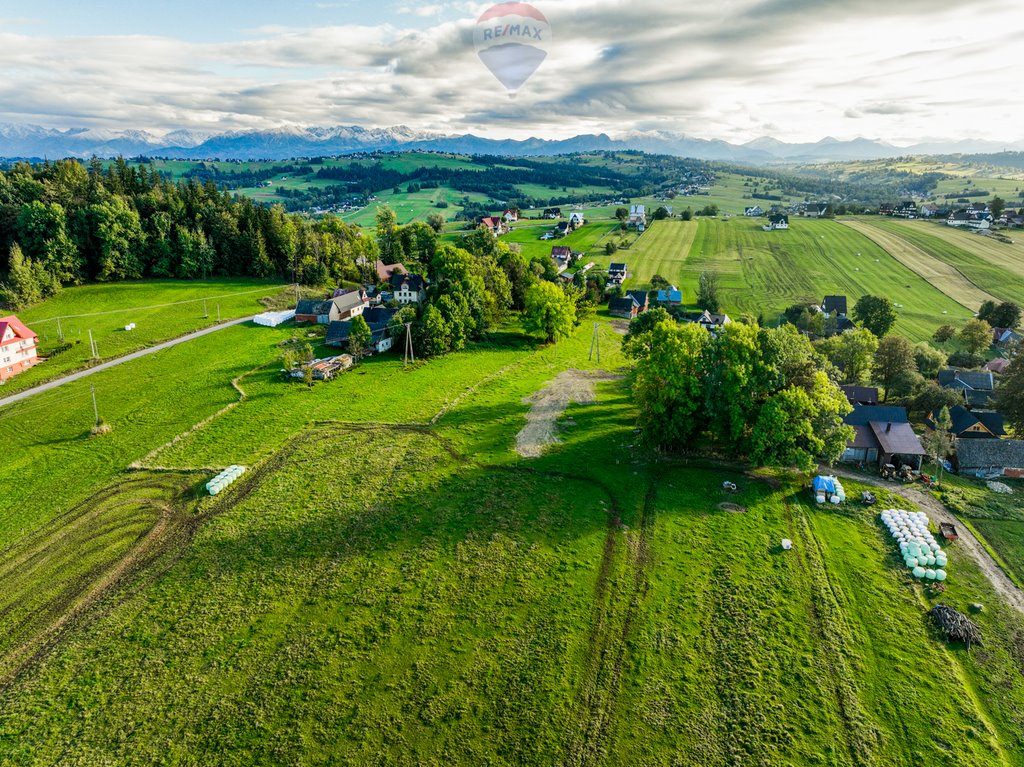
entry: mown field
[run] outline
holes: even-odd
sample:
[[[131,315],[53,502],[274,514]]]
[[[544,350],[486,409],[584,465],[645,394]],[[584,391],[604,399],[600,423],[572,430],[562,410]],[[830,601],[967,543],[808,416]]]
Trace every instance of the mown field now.
[[[617,259],[627,262],[631,276],[629,283],[630,288],[650,288],[651,279],[656,273],[683,290],[685,301],[695,300],[696,284],[690,284],[693,275],[685,274],[685,265],[699,226],[698,221],[665,220],[653,223],[632,248],[617,255]]]
[[[130,353],[217,323],[265,311],[260,299],[281,294],[286,288],[280,281],[234,278],[199,281],[172,280],[89,285],[66,290],[50,300],[16,313],[40,337],[40,354],[48,355],[62,345],[59,334],[72,346],[50,358],[47,362],[13,378],[0,388],[0,397],[94,364]],[[99,359],[92,361],[89,343],[89,331],[97,344]],[[130,331],[123,330],[131,322],[137,327]]]
[[[863,294],[887,295],[898,306],[899,318],[894,330],[915,340],[927,340],[942,323],[959,324],[972,316],[971,312],[922,278],[865,236],[836,221],[801,219],[793,217],[790,230],[763,232],[757,219],[701,220],[684,270],[684,281],[694,287],[701,271],[714,271],[719,273],[725,309],[731,314],[763,315],[770,322],[783,310],[795,302],[817,303],[827,294],[845,294],[853,304]]]
[[[95,376],[112,405],[113,434],[90,441],[58,415],[66,406],[41,394],[37,416],[21,431],[0,419],[1,437],[22,463],[0,466],[0,478],[29,477],[32,485],[0,515],[0,573],[10,588],[0,602],[0,761],[11,764],[204,764],[349,764],[1019,765],[1024,764],[1024,619],[1001,605],[984,578],[953,546],[946,602],[961,608],[980,600],[986,644],[969,653],[948,646],[929,629],[923,615],[933,600],[911,581],[871,510],[812,508],[801,478],[679,463],[651,455],[638,443],[627,381],[599,382],[594,403],[570,405],[558,428],[561,443],[537,459],[522,459],[512,450],[533,394],[567,368],[620,370],[619,338],[599,315],[603,360],[589,360],[591,325],[556,347],[542,347],[508,328],[466,352],[406,369],[394,357],[378,357],[327,385],[285,384],[275,371],[279,344],[295,331],[241,326]],[[197,485],[230,462],[251,466],[241,482],[214,500],[197,492]],[[191,427],[239,398],[231,378],[247,393],[243,400],[192,431]],[[725,478],[740,485],[736,496],[721,493]],[[794,551],[781,552],[782,537],[795,541]]]

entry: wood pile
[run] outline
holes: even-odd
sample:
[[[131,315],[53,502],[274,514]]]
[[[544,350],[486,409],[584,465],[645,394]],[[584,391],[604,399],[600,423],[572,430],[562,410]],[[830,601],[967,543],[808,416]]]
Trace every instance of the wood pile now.
[[[928,613],[935,624],[949,640],[966,643],[969,650],[972,644],[982,645],[982,637],[980,628],[967,617],[953,608],[940,604],[935,607]]]

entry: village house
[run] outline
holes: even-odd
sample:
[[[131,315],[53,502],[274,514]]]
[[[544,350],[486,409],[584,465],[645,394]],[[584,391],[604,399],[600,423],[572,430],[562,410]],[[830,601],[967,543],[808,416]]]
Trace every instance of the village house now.
[[[971,411],[964,407],[958,405],[949,409],[951,424],[949,431],[955,438],[970,439],[997,439],[1005,436],[1005,420],[1003,415],[994,411]],[[926,421],[927,426],[933,430],[937,428],[934,422],[935,415],[933,412]]]
[[[846,317],[848,312],[848,301],[846,295],[826,295],[820,307],[821,311],[825,318],[838,317]]]
[[[727,325],[732,323],[731,318],[725,314],[715,314],[704,310],[700,312],[689,314],[681,318],[681,322],[696,323],[710,332],[714,332]]]
[[[774,214],[769,217],[768,223],[762,226],[763,231],[784,230],[789,229],[789,219],[787,215],[781,214]]]
[[[870,405],[856,407],[844,418],[844,422],[855,430],[855,437],[848,445],[840,461],[868,466],[878,466],[886,464],[901,465],[908,464],[918,471],[926,453],[918,437],[913,431],[905,408],[888,406]]]
[[[551,253],[551,258],[553,259],[560,274],[572,265],[573,252],[569,246],[552,246]]]
[[[1001,358],[997,358],[989,362],[984,366],[984,370],[990,372],[998,374],[1003,374],[1010,363],[1009,359]]]
[[[991,371],[962,371],[954,369],[944,369],[939,372],[937,379],[939,385],[943,388],[962,392],[966,403],[969,408],[984,408],[989,405],[994,395],[994,378]]]
[[[1023,337],[1014,330],[1006,328],[993,328],[993,344],[1000,349],[1004,350],[1020,343]]]
[[[609,283],[620,284],[627,278],[627,264],[623,263],[611,263],[608,268],[608,279]]]
[[[550,208],[545,208],[542,216],[544,219],[551,220],[557,220],[562,218],[562,213],[560,208],[556,207]]]
[[[765,211],[759,206],[753,206],[751,207],[746,207],[744,211],[744,215],[750,217],[760,217],[764,215]]]
[[[983,439],[961,439],[956,441],[956,460],[960,474],[984,478],[1004,477],[1020,479],[1024,477],[1024,440]]]
[[[583,226],[586,222],[583,212],[578,210],[570,213],[567,219],[570,229],[574,230]]]
[[[371,332],[371,340],[369,346],[362,351],[370,353],[384,353],[392,348],[394,341],[389,332],[389,325],[397,310],[383,307],[377,307],[365,311],[363,315]],[[332,322],[328,327],[325,343],[330,346],[348,348],[352,321],[347,321]]]
[[[862,406],[877,405],[879,402],[879,390],[875,387],[870,387],[850,385],[846,385],[839,387],[843,392],[852,406]]]
[[[327,300],[301,300],[297,303],[295,311],[295,322],[308,322],[325,325],[335,321],[348,320],[362,313],[368,304],[365,294],[360,291],[352,291]]]
[[[392,276],[390,286],[393,292],[395,301],[402,305],[417,304],[423,303],[426,299],[426,281],[421,275],[411,274],[401,275],[397,274]]]
[[[503,218],[495,216],[481,218],[480,225],[486,228],[495,236],[499,236],[508,232],[510,229],[503,219]]]
[[[918,205],[912,201],[904,201],[895,206],[892,213],[892,216],[908,219],[914,219],[918,217]]]
[[[632,295],[628,294],[620,298],[614,298],[609,301],[609,313],[613,316],[628,319],[633,319],[637,317],[640,311],[640,305]]]
[[[804,217],[813,218],[821,218],[828,215],[829,207],[829,203],[819,203],[805,203],[800,210],[800,215]]]
[[[520,212],[518,208],[509,208],[504,211],[502,218],[506,223],[510,224],[518,221],[520,216]]]
[[[939,206],[933,203],[929,203],[920,207],[920,216],[926,218],[931,218],[936,216],[939,212]]]
[[[639,290],[631,290],[626,293],[627,296],[632,297],[639,307],[638,314],[641,314],[645,312],[649,309],[649,294],[647,291]]]
[[[0,318],[0,383],[4,383],[10,378],[36,365],[39,361],[37,349],[38,341],[38,336],[13,315]]]
[[[630,206],[628,222],[628,225],[637,229],[642,232],[646,227],[647,222],[645,205],[639,204],[635,204]]]

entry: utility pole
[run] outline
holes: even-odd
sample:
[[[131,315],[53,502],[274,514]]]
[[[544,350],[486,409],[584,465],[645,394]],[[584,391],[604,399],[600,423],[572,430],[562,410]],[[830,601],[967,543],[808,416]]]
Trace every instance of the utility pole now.
[[[589,360],[593,361],[596,350],[597,363],[600,364],[600,354],[599,331],[599,325],[596,321],[594,324],[594,331],[590,351]]]
[[[64,338],[60,323],[60,319],[58,316],[57,321],[58,338],[62,343],[64,340]]]
[[[95,424],[97,427],[100,425],[100,421],[95,391],[95,387],[91,385],[91,391],[94,408]]]
[[[406,339],[405,358],[404,367],[407,367],[411,358],[411,362],[415,363],[414,351],[411,333],[411,321],[406,324]]]
[[[221,322],[221,316],[220,307],[218,303],[217,306],[217,321],[219,325]]]
[[[209,316],[207,306],[207,300],[205,299],[203,300],[204,306],[204,319],[207,319]]]
[[[91,329],[88,331],[90,347],[93,359],[98,358],[98,350],[95,342],[93,338]]]

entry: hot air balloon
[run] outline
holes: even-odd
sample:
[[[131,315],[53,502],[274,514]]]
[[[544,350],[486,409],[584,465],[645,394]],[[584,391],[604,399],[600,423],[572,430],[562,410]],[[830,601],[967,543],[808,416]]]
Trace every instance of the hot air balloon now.
[[[474,43],[479,58],[513,96],[536,71],[547,56],[547,49],[551,36],[550,24],[541,12],[527,3],[517,2],[504,2],[496,5],[484,12],[477,22],[474,32]]]

